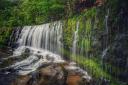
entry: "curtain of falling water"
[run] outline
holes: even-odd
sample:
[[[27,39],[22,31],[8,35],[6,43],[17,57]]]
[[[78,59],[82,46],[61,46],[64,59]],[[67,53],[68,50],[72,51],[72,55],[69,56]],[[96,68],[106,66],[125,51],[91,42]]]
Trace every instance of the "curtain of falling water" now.
[[[19,58],[20,61],[17,61],[8,67],[8,68],[12,68],[15,69],[17,74],[21,75],[25,75],[29,73],[34,71],[41,66],[43,65],[41,64],[52,63],[57,63],[64,62],[63,58],[61,57],[63,56],[62,54],[63,44],[61,40],[62,40],[62,35],[63,37],[62,30],[62,22],[60,21],[55,22],[41,25],[33,26],[24,26],[23,29],[17,29],[21,31],[21,33],[18,32],[20,31],[16,31],[16,36],[13,37],[18,38],[17,43],[18,43],[18,47],[14,50],[13,55],[8,58],[15,57]],[[21,59],[23,56],[24,58],[24,53],[26,54],[27,52],[27,55],[25,55],[26,58]]]
[[[41,25],[35,26],[25,26],[21,32],[21,37],[19,41],[18,40],[19,46],[30,46],[35,48],[48,50],[54,53],[62,55],[60,54],[62,54],[61,52],[61,48],[63,48],[63,44],[61,43],[62,33],[62,23],[60,22],[54,22],[56,23],[48,24]]]
[[[39,25],[35,26],[25,26],[22,30],[19,38],[18,39],[19,46],[14,52],[13,58],[14,57],[22,57],[23,52],[29,54],[25,57],[27,57],[20,61],[18,61],[10,66],[8,67],[10,68],[14,68],[19,75],[25,75],[37,70],[38,68],[42,66],[42,64],[57,63],[62,63],[66,61],[62,59],[61,50],[63,47],[62,41],[61,40],[63,35],[62,32],[62,23],[60,22],[53,22],[55,23]],[[75,58],[78,59],[76,55],[77,53],[78,35],[79,23],[78,21],[75,27],[74,37],[73,46],[72,52],[75,54]],[[72,69],[73,72],[73,69],[79,71],[81,74],[82,72],[83,78],[86,74],[86,78],[90,79],[91,78],[90,76],[88,77],[86,72],[82,69],[74,65],[71,65],[71,68],[69,65],[68,69]]]

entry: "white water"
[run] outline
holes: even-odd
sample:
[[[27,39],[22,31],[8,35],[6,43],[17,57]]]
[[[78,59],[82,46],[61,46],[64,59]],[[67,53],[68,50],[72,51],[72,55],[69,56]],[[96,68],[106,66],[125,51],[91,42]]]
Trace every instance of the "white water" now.
[[[73,45],[72,50],[72,52],[75,56],[77,52],[76,48],[77,49],[78,36],[79,23],[79,20],[76,25],[76,29],[74,33]]]
[[[14,64],[9,67],[16,69],[18,75],[26,75],[32,72],[37,70],[39,67],[56,63],[62,63],[66,62],[62,57],[62,51],[63,45],[62,40],[61,42],[63,36],[62,27],[62,23],[60,22],[53,22],[55,23],[50,23],[42,25],[34,26],[25,26],[22,30],[19,38],[17,42],[19,45],[17,49],[13,52],[13,56],[8,57],[10,58],[15,57],[23,57],[24,54],[28,54],[24,56],[27,58],[23,58],[23,60],[15,62]],[[77,64],[71,62],[66,68],[67,70],[71,70],[76,72],[82,73],[83,77],[89,80],[92,78],[87,74],[88,73],[79,67],[75,65]],[[74,38],[72,51],[75,55],[76,54],[76,50],[78,39],[78,34],[79,22],[77,22],[75,34],[74,32]],[[15,36],[16,37],[20,35]]]
[[[63,45],[62,46],[60,39],[61,41],[62,35],[62,23],[60,22],[56,22],[52,23],[50,25],[50,23],[42,25],[34,26],[25,26],[21,32],[21,38],[18,40],[19,46],[28,46],[36,48],[40,48],[51,51],[52,52],[57,54],[61,54],[61,49]]]
[[[18,74],[21,75],[25,75],[31,72],[36,70],[43,65],[53,63],[61,63],[66,62],[61,58],[62,57],[58,55],[48,51],[41,49],[37,49],[32,47],[26,46],[22,46],[18,48],[17,48],[15,52],[14,51],[14,55],[20,55],[24,53],[26,49],[29,49],[30,50],[29,54],[30,54],[27,58],[19,62],[17,62],[11,66],[12,68],[16,69]]]
[[[59,20],[58,22],[50,23],[42,25],[34,26],[25,26],[22,30],[19,38],[17,42],[19,45],[17,49],[15,49],[15,50],[12,57],[19,56],[17,57],[22,57],[23,54],[26,53],[30,55],[26,56],[27,58],[10,66],[12,68],[16,69],[18,74],[21,75],[25,75],[31,72],[36,70],[43,65],[51,63],[61,63],[66,62],[62,59],[61,55],[62,56],[61,50],[63,47],[63,45],[60,40],[62,39],[62,24]],[[15,37],[17,37],[16,35]]]

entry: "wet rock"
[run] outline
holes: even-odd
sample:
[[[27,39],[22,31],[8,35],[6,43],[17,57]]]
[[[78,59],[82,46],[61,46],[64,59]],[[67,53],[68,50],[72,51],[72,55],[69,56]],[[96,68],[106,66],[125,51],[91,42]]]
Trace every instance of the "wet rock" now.
[[[28,81],[29,81],[31,77],[27,75],[25,76],[19,76],[14,82],[13,81],[11,85],[28,85]]]
[[[30,49],[28,48],[26,48],[24,52],[26,53],[30,53]]]
[[[4,49],[0,49],[0,61],[1,59],[1,58],[5,58],[11,55],[12,55],[12,51],[11,50],[13,49],[9,48],[2,48]]]
[[[12,82],[16,79],[16,75],[12,73],[0,72],[0,85],[11,85],[11,81]]]
[[[54,75],[58,72],[51,66],[49,66],[45,68],[42,68],[39,72],[41,76],[47,76],[51,77],[56,76]]]
[[[67,79],[67,85],[80,85],[81,80],[80,76],[76,75],[69,75]]]
[[[17,59],[14,57],[12,58],[6,58],[8,59],[5,58],[1,59],[0,68],[2,68],[7,67],[13,63],[15,63],[13,62]]]
[[[89,82],[85,81],[85,79],[83,79],[81,75],[74,71],[66,70],[65,67],[66,66],[70,65],[68,64],[57,64],[53,63],[49,65],[41,68],[37,71],[33,72],[28,75],[18,77],[12,84],[13,85],[84,85],[88,83]]]

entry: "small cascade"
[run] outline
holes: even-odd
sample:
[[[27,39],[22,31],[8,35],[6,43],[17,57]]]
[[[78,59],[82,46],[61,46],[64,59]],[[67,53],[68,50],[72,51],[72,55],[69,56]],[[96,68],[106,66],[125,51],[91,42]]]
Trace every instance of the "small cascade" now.
[[[105,17],[105,39],[104,44],[106,46],[102,48],[105,49],[108,47],[109,41],[109,30],[110,32],[108,25],[109,14],[109,10],[108,8],[107,13]]]
[[[73,43],[72,50],[73,55],[76,55],[77,51],[77,46],[78,38],[78,34],[79,24],[79,20],[76,25],[76,29],[74,33]]]
[[[101,65],[104,65],[104,60],[107,53],[109,49],[109,47],[107,48],[103,51],[101,58],[102,56],[101,61]]]
[[[108,34],[109,30],[108,25],[109,13],[109,8],[107,11],[107,15],[105,17],[105,25],[106,31]]]
[[[108,69],[106,66],[106,64],[104,62],[106,56],[109,49],[110,49],[109,44],[109,30],[110,32],[108,25],[109,14],[109,10],[108,8],[107,13],[104,20],[105,22],[105,37],[104,35],[105,38],[103,42],[104,42],[103,45],[103,49],[101,57],[101,63],[102,69]]]
[[[104,28],[105,33],[103,41],[103,46],[102,47],[103,51],[102,49],[101,61],[101,65],[104,65],[103,61],[104,63],[104,58],[109,48],[108,46],[109,42],[109,31],[108,22],[109,14],[109,10],[108,8],[107,13],[104,20],[105,26],[105,30]]]
[[[73,37],[72,50],[71,49],[72,53],[71,51],[73,57],[77,60],[79,60],[79,57],[75,56],[79,53],[77,52],[78,50],[77,49],[79,36],[78,34],[79,28],[79,21],[78,22],[77,20],[76,27]],[[79,68],[79,64],[77,64],[78,66]]]

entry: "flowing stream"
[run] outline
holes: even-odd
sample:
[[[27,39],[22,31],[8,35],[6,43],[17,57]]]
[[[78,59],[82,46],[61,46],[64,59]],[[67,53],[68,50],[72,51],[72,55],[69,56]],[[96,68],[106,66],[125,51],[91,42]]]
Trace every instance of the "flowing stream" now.
[[[83,78],[90,80],[91,78],[87,73],[87,72],[82,69],[78,66],[77,66],[75,62],[69,61],[71,62],[67,62],[67,61],[63,59],[62,51],[63,47],[63,29],[62,31],[63,23],[60,21],[55,22],[41,25],[33,26],[25,26],[21,29],[17,29],[17,32],[14,33],[18,33],[20,34],[16,34],[14,37],[14,38],[18,38],[16,43],[18,44],[18,47],[14,50],[13,55],[7,58],[7,59],[12,58],[18,59],[16,61],[6,68],[13,68],[16,72],[16,74],[21,75],[26,75],[36,71],[38,69],[43,66],[46,66],[50,64],[55,64],[68,63],[68,66],[66,66],[66,69],[69,70],[77,72],[82,74]],[[79,22],[77,22],[76,26],[76,30],[74,31],[74,35],[72,51],[73,54],[76,54],[77,51],[76,51],[78,39],[78,34]],[[20,33],[19,33],[19,30],[21,30]]]
[[[19,62],[19,61],[12,65],[10,67],[15,69],[19,75],[25,75],[36,70],[43,65],[51,63],[59,63],[66,62],[62,59],[61,54],[62,54],[61,50],[63,46],[62,42],[61,44],[62,32],[62,24],[59,20],[58,22],[51,23],[35,26],[27,26],[23,27],[22,31],[21,31],[20,35],[18,35],[15,37],[19,36],[19,38],[17,42],[18,46],[18,47],[13,53],[13,57],[23,57],[21,56],[25,53],[29,55],[26,56],[26,58]]]

